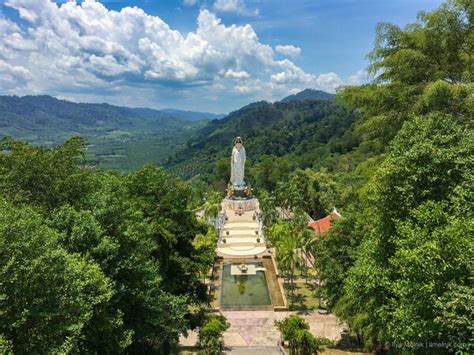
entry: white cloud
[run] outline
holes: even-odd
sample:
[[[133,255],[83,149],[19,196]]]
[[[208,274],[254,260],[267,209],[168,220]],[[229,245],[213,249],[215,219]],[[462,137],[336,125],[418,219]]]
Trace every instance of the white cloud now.
[[[310,82],[314,79],[314,75],[305,73],[302,69],[289,60],[284,58],[284,60],[277,62],[284,71],[271,75],[271,80],[277,83],[282,84],[294,82]]]
[[[238,85],[234,86],[234,91],[236,91],[238,93],[246,94],[255,92],[259,91],[259,88],[246,85]]]
[[[240,71],[236,70],[235,72],[233,69],[228,69],[226,73],[225,74],[226,77],[235,79],[239,79],[246,78],[250,77],[250,74],[244,70]]]
[[[2,77],[2,85],[4,90],[9,90],[17,88],[18,86],[22,86],[27,85],[28,81],[32,76],[30,71],[26,68],[22,66],[17,66],[7,63],[0,59],[0,77]]]
[[[277,52],[286,56],[294,57],[298,56],[301,52],[301,48],[291,45],[277,45],[275,48],[276,52]]]
[[[213,6],[215,10],[223,12],[234,12],[242,15],[257,16],[259,15],[259,10],[257,9],[251,10],[246,7],[242,0],[216,0]]]
[[[24,22],[21,28],[8,18],[0,17],[0,88],[3,93],[25,94],[46,93],[92,101],[99,100],[120,103],[132,101],[145,105],[157,106],[156,97],[182,103],[192,97],[211,100],[222,98],[223,92],[236,96],[253,93],[255,99],[270,99],[284,96],[292,89],[318,86],[323,89],[333,90],[340,80],[335,73],[328,73],[317,76],[306,72],[288,59],[278,61],[271,46],[261,42],[251,25],[226,25],[213,13],[205,9],[200,11],[195,31],[183,34],[172,28],[159,17],[149,15],[139,8],[126,7],[119,11],[109,10],[98,1],[86,0],[81,3],[69,2],[59,5],[49,0],[6,0],[4,4],[17,10]],[[293,46],[280,46],[295,55],[300,49]]]
[[[302,88],[312,87],[331,92],[335,92],[336,88],[342,85],[343,82],[335,72],[323,73],[318,76],[304,72],[303,70],[287,59],[278,62],[283,71],[271,75],[271,81],[276,85],[284,85]]]
[[[317,76],[316,81],[316,85],[317,87],[330,92],[335,92],[335,91],[339,86],[343,85],[343,82],[336,73],[332,72],[327,72],[329,73],[323,73]]]

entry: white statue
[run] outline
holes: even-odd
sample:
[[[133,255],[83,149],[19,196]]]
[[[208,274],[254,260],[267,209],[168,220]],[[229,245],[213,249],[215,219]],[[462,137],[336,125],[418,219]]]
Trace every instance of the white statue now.
[[[231,162],[231,177],[230,181],[234,187],[245,187],[244,174],[246,155],[245,148],[243,147],[241,138],[237,137],[235,140],[235,144],[232,151]]]

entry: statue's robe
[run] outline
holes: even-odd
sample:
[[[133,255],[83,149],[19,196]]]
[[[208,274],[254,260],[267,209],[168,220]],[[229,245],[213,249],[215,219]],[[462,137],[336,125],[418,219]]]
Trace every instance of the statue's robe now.
[[[239,151],[235,146],[232,151],[231,162],[231,182],[233,186],[241,186],[241,187],[245,186],[244,177],[244,173],[246,157],[245,149],[243,146]]]

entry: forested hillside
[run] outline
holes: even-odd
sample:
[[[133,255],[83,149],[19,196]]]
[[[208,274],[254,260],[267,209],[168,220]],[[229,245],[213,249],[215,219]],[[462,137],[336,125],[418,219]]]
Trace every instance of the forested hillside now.
[[[201,129],[188,140],[186,148],[177,152],[175,156],[169,159],[167,166],[182,176],[189,178],[198,174],[207,182],[216,182],[224,183],[228,177],[228,160],[233,140],[237,134],[243,137],[248,154],[249,182],[259,184],[252,175],[251,169],[272,156],[276,159],[283,158],[282,164],[289,164],[288,169],[298,167],[311,167],[315,165],[324,165],[331,156],[347,152],[357,145],[358,141],[351,128],[356,119],[356,114],[352,111],[335,102],[324,100],[305,100],[272,103],[262,102],[254,103],[232,113],[220,120],[215,120]]]
[[[81,135],[87,139],[88,146],[87,155],[90,160],[104,168],[110,168],[122,171],[131,171],[147,163],[161,163],[174,150],[184,143],[187,136],[197,128],[202,126],[210,119],[215,119],[222,116],[208,113],[194,112],[167,109],[161,110],[121,107],[105,104],[74,103],[66,100],[60,100],[43,94],[42,96],[0,96],[0,136],[9,136],[36,144],[54,146],[73,136]]]
[[[292,95],[290,95],[282,99],[281,102],[297,101],[310,100],[331,100],[335,99],[335,95],[330,93],[325,92],[320,90],[308,89],[306,89],[302,91]]]

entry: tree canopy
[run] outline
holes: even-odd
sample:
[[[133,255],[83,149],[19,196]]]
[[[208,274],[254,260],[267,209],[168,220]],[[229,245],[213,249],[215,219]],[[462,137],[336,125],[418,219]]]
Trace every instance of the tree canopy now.
[[[42,148],[11,140],[4,141],[0,155],[0,290],[0,334],[12,351],[21,353],[82,352],[142,352],[167,353],[177,342],[179,335],[187,332],[189,304],[201,305],[206,302],[205,288],[200,279],[199,270],[209,268],[214,258],[202,258],[201,249],[194,245],[195,234],[206,233],[207,227],[197,221],[194,214],[193,191],[190,185],[175,178],[160,168],[148,166],[128,175],[99,171],[87,165],[83,158],[84,144],[80,139],[73,139],[55,148]]]

